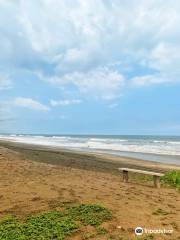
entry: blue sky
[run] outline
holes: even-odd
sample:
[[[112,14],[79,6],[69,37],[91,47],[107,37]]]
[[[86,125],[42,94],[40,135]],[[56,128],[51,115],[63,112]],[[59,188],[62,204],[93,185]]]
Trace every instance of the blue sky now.
[[[180,135],[180,2],[176,0],[172,1],[152,0],[73,0],[33,0],[29,1],[21,0],[0,0],[0,133],[41,133],[64,134],[147,134]]]

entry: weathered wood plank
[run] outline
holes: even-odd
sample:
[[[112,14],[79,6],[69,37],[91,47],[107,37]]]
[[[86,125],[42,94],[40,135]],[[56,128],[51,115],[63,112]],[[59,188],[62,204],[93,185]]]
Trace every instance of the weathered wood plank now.
[[[118,168],[119,171],[125,171],[138,173],[148,175],[157,176],[161,177],[159,176],[164,176],[164,174],[163,173],[159,173],[150,171],[141,170],[128,168]]]

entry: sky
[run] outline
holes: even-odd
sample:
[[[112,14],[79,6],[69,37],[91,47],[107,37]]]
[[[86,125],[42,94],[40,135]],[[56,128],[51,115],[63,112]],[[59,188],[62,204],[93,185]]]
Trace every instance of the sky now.
[[[174,0],[78,0],[0,0],[0,133],[55,134],[121,134],[180,135],[180,0]]]

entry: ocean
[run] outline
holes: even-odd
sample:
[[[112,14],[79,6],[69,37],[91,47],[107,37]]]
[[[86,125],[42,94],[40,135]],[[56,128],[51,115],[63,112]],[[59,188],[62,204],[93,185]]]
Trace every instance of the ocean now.
[[[76,135],[18,135],[20,134],[14,135],[0,135],[0,140],[6,140],[10,141],[15,142],[48,146],[59,148],[73,149],[73,150],[93,152],[113,154],[123,156],[146,160],[148,160],[166,163],[176,164],[180,165],[180,136],[146,136],[132,135],[134,136],[126,135]]]

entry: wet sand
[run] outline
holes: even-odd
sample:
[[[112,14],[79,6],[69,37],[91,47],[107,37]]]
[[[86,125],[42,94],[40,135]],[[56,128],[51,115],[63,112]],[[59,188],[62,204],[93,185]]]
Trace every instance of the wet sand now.
[[[112,221],[105,223],[104,227],[108,230],[108,234],[91,239],[129,239],[135,239],[134,228],[138,226],[156,229],[169,229],[173,230],[173,235],[160,235],[156,234],[153,239],[180,239],[180,194],[177,190],[163,186],[161,189],[155,189],[151,180],[144,179],[141,175],[133,174],[130,175],[130,182],[126,184],[122,182],[122,176],[117,170],[118,167],[132,167],[140,169],[147,169],[165,172],[171,169],[180,169],[180,167],[176,166],[138,160],[98,154],[94,154],[75,152],[64,150],[51,149],[44,147],[20,144],[0,142],[0,217],[10,214],[14,214],[21,218],[29,214],[35,213],[52,209],[57,209],[64,204],[85,203],[98,203],[104,205],[112,211],[114,217]],[[77,233],[72,239],[82,239],[82,233]],[[159,208],[165,211],[166,214],[155,214]]]

